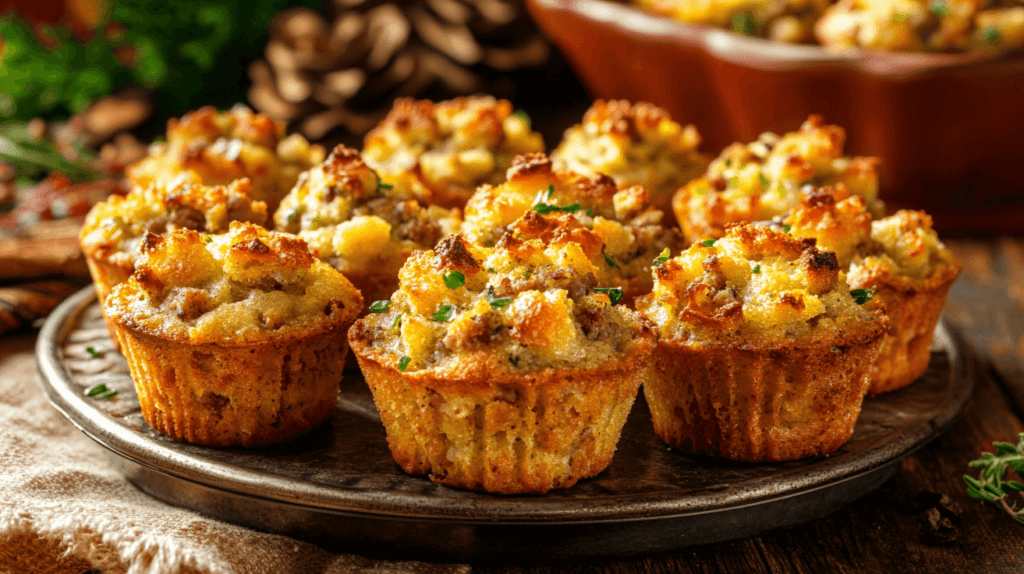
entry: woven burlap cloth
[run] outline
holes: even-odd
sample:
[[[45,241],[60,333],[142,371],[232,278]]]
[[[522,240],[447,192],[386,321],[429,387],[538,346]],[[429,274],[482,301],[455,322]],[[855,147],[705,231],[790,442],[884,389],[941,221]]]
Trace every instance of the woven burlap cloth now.
[[[0,337],[0,574],[88,574],[297,573],[442,573],[469,572],[469,566],[374,560],[358,556],[332,554],[316,546],[282,536],[267,534],[213,520],[160,502],[140,492],[106,464],[101,447],[71,425],[47,401],[38,382],[34,356],[34,335]]]

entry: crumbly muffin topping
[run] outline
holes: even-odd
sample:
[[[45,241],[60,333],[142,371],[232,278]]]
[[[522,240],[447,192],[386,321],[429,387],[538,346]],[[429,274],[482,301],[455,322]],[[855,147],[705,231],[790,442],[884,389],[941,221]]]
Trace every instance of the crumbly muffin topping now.
[[[138,256],[137,247],[142,237],[149,233],[165,236],[180,228],[209,233],[225,233],[231,221],[243,221],[261,225],[267,220],[267,209],[264,202],[251,198],[252,187],[248,179],[240,179],[227,186],[208,186],[177,181],[166,187],[159,185],[135,188],[125,196],[112,195],[106,201],[96,204],[87,215],[82,231],[81,243],[84,250],[99,257],[129,264]]]
[[[627,289],[627,297],[648,292],[651,286],[650,270],[653,260],[665,250],[678,248],[680,241],[678,233],[663,224],[664,214],[650,204],[648,191],[639,185],[619,190],[612,179],[601,174],[590,177],[571,172],[555,171],[550,160],[541,152],[518,157],[508,172],[508,181],[496,187],[483,185],[467,204],[462,233],[469,241],[487,246],[493,246],[513,224],[528,213],[567,213],[600,239],[604,256],[599,264],[599,279]]]
[[[834,0],[784,0],[780,1],[758,0],[632,0],[632,3],[649,10],[688,23],[709,25],[726,28],[738,33],[769,38],[776,41],[791,43],[808,43],[814,41],[813,27],[815,22]]]
[[[479,185],[484,183],[499,184],[515,156],[545,149],[541,135],[530,130],[530,121],[525,115],[513,112],[512,104],[506,100],[497,100],[490,96],[472,96],[438,103],[399,98],[384,121],[365,137],[363,155],[369,165],[380,173],[386,182],[414,194],[427,203],[435,203],[448,207],[461,207]]]
[[[877,277],[881,274],[913,280],[923,280],[958,266],[953,254],[942,244],[932,226],[932,220],[925,212],[902,210],[891,216],[872,221],[861,198],[849,195],[842,189],[834,190],[826,188],[806,192],[799,206],[784,220],[793,236],[815,238],[818,246],[837,251],[841,267],[850,269],[851,282],[858,283],[854,278],[870,274]]]
[[[678,256],[655,267],[655,285],[652,294],[639,305],[640,310],[658,325],[663,338],[699,344],[762,348],[812,344],[819,341],[867,339],[880,334],[884,320],[875,305],[858,303],[852,294],[834,253],[815,247],[812,239],[800,240],[766,226],[746,224],[731,227],[723,238],[695,244]]]
[[[980,2],[964,0],[841,0],[826,11],[815,27],[815,34],[823,46],[840,50],[860,47],[880,50],[903,51],[963,51],[972,49],[1003,50],[1024,47],[1024,3],[1019,0],[998,0],[991,2]]]
[[[344,273],[389,272],[396,276],[400,267],[414,250],[432,248],[445,236],[457,231],[461,221],[459,211],[434,206],[424,207],[405,191],[388,184],[382,184],[376,173],[366,165],[356,150],[338,145],[324,163],[302,174],[297,184],[281,204],[274,217],[276,230],[298,234],[321,259]]]
[[[654,203],[661,209],[670,210],[672,194],[681,186],[702,174],[709,160],[697,151],[701,139],[694,125],[683,126],[673,121],[667,112],[652,104],[644,102],[633,104],[624,100],[597,100],[586,113],[582,122],[566,131],[563,140],[550,157],[558,171],[570,171],[589,176],[604,174],[612,177],[619,186],[642,185],[651,192]]]
[[[285,137],[285,125],[240,105],[221,113],[210,105],[168,122],[167,143],[152,145],[149,157],[128,168],[127,177],[136,184],[144,186],[154,183],[165,185],[179,177],[195,183],[228,184],[237,179],[247,177],[253,182],[253,197],[267,203],[272,212],[295,183],[299,173],[323,161],[324,151],[320,146],[313,146],[298,133]]]
[[[314,258],[303,241],[290,235],[272,232],[251,224],[234,222],[226,235],[202,235],[192,230],[180,229],[165,237],[148,233],[140,244],[143,254],[131,279],[115,288],[105,305],[107,314],[142,332],[194,343],[222,342],[227,344],[263,341],[326,328],[352,320],[362,306],[361,295],[341,274]]]
[[[477,368],[519,373],[548,368],[586,368],[623,358],[640,340],[649,341],[651,336],[649,326],[621,304],[621,289],[599,287],[596,269],[585,249],[593,249],[601,242],[592,232],[579,228],[542,237],[523,239],[512,233],[506,234],[495,248],[475,246],[456,234],[443,240],[434,251],[419,251],[409,259],[400,274],[401,286],[389,302],[378,302],[370,307],[375,312],[357,322],[352,335],[369,338],[378,362],[409,372],[425,369],[459,372]]]
[[[688,241],[694,242],[710,237],[721,237],[729,223],[767,220],[787,214],[799,203],[801,190],[806,186],[843,186],[852,194],[862,197],[873,216],[884,215],[884,204],[878,199],[879,159],[869,157],[844,157],[845,132],[841,127],[825,125],[820,116],[812,115],[797,132],[788,133],[781,137],[769,132],[762,134],[757,141],[747,145],[733,144],[725,149],[719,157],[712,161],[704,177],[691,182],[677,193],[672,204]]]

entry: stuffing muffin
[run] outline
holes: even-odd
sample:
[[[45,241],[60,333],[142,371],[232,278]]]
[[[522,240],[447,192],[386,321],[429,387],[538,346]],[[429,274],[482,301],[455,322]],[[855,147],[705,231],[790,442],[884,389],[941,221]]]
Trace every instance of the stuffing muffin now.
[[[889,322],[878,360],[874,363],[869,391],[873,394],[891,391],[907,386],[926,372],[929,362],[932,339],[949,289],[962,270],[953,255],[939,240],[929,216],[924,212],[902,210],[890,216],[872,222],[861,197],[850,196],[842,190],[822,189],[805,194],[803,201],[785,220],[794,236],[815,238],[819,246],[837,251],[841,268],[848,269],[848,280],[852,289],[861,290],[861,297],[874,297],[884,304]]]
[[[705,175],[680,189],[673,199],[673,208],[687,242],[722,237],[728,224],[747,221],[762,221],[785,215],[799,203],[801,190],[806,186],[843,185],[853,194],[864,198],[871,213],[876,217],[884,214],[884,204],[878,199],[879,159],[870,157],[844,157],[845,132],[841,127],[825,125],[820,116],[811,115],[797,132],[788,133],[781,137],[769,132],[762,134],[757,141],[746,145],[735,143],[726,148],[718,158],[712,161]]]
[[[834,253],[815,247],[813,239],[800,240],[766,226],[743,224],[730,227],[724,238],[694,244],[687,251],[656,266],[654,292],[637,304],[639,310],[659,327],[660,335],[650,375],[643,387],[657,435],[671,446],[689,452],[745,461],[782,461],[832,453],[851,437],[887,322],[878,305],[854,297]]]
[[[297,133],[285,138],[284,124],[273,120],[244,106],[239,105],[226,112],[219,112],[210,105],[168,122],[167,143],[152,145],[149,157],[129,167],[125,174],[133,184],[145,187],[151,184],[166,185],[178,178],[194,183],[227,185],[238,178],[250,178],[253,186],[252,194],[254,198],[265,202],[272,214],[280,201],[291,189],[300,173],[323,161],[325,151],[319,146],[312,145]]]
[[[133,272],[140,242],[147,233],[167,235],[178,229],[187,229],[214,234],[227,232],[231,221],[242,221],[263,225],[268,217],[266,203],[251,198],[252,186],[246,178],[224,186],[207,186],[178,181],[165,186],[153,184],[147,187],[135,187],[127,196],[111,195],[106,201],[96,204],[88,213],[80,234],[80,243],[96,287],[101,304],[114,286],[127,280]]]
[[[573,172],[588,176],[606,175],[612,177],[621,188],[641,184],[651,193],[651,203],[671,217],[671,197],[681,186],[703,174],[710,159],[698,151],[700,137],[695,127],[690,124],[684,127],[673,121],[667,112],[649,103],[643,102],[632,105],[626,100],[597,100],[586,113],[582,123],[567,130],[561,143],[551,156],[556,170]]]
[[[965,51],[973,49],[994,50],[1009,50],[1024,47],[1024,0],[999,0],[988,2],[957,0],[841,0],[826,11],[815,27],[815,34],[822,45],[837,50],[860,48],[893,51]]]
[[[251,224],[234,222],[228,234],[213,236],[182,228],[163,238],[149,232],[141,241],[142,256],[132,277],[112,290],[103,309],[114,330],[135,383],[144,419],[156,430],[180,441],[213,446],[253,446],[281,441],[308,431],[333,414],[347,351],[346,331],[362,307],[361,295],[340,273],[314,258],[303,241],[289,235],[272,232]]]
[[[317,253],[319,258],[341,272],[360,289],[366,302],[389,298],[397,288],[399,270],[413,251],[432,248],[445,236],[457,232],[461,221],[460,212],[435,206],[423,207],[414,197],[391,185],[382,183],[376,173],[366,165],[356,150],[338,145],[324,163],[302,174],[297,184],[283,201],[274,216],[276,230],[297,234]]]
[[[651,205],[648,191],[641,186],[618,189],[612,179],[604,175],[586,176],[570,172],[555,171],[550,160],[541,152],[516,158],[507,175],[508,181],[496,187],[488,185],[481,186],[467,204],[461,234],[471,242],[492,247],[514,223],[528,213],[567,213],[600,238],[602,246],[596,273],[602,284],[622,287],[627,301],[650,291],[652,283],[650,272],[654,259],[682,245],[679,234],[664,223],[664,213]]]
[[[521,113],[514,113],[511,102],[487,96],[472,96],[436,103],[424,100],[398,99],[386,119],[366,136],[362,153],[368,165],[379,172],[385,182],[414,195],[424,202],[450,208],[461,208],[479,185],[484,183],[499,184],[515,156],[544,149],[542,135],[531,130],[529,118]]]
[[[814,43],[814,24],[834,0],[784,0],[780,1],[762,0],[633,0],[634,4],[643,8],[687,23],[708,25],[730,29],[738,33],[768,38],[775,41],[790,43]]]
[[[433,250],[415,253],[401,270],[401,287],[390,301],[375,302],[372,314],[357,321],[350,331],[349,339],[386,428],[390,447],[396,462],[409,474],[429,474],[432,480],[448,485],[499,493],[540,493],[570,486],[605,469],[609,465],[621,431],[643,377],[644,364],[655,342],[649,324],[620,304],[623,292],[619,288],[598,287],[597,271],[581,245],[597,245],[601,241],[586,229],[575,229],[571,236],[560,234],[542,238],[523,238],[508,232],[495,248],[475,246],[456,234],[445,239]]]

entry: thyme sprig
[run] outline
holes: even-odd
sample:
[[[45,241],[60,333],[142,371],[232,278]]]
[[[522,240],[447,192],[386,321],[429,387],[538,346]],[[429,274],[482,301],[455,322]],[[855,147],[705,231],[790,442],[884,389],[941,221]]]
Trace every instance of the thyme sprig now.
[[[1019,433],[1017,445],[1004,442],[994,442],[995,453],[985,452],[980,458],[969,463],[971,467],[982,469],[978,479],[967,475],[963,477],[968,486],[965,492],[973,498],[996,504],[1019,523],[1024,525],[1024,507],[1018,509],[1016,501],[1008,502],[1011,493],[1024,491],[1024,482],[1016,480],[1003,480],[1008,468],[1020,477],[1024,476],[1024,433]]]

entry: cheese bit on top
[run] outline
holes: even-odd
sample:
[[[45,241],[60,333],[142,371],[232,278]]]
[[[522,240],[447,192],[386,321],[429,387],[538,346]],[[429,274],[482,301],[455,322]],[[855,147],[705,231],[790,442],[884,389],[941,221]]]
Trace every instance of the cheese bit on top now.
[[[524,114],[515,113],[511,103],[488,96],[473,96],[435,103],[424,100],[398,99],[385,120],[366,136],[362,153],[369,165],[380,173],[386,183],[413,194],[426,203],[461,208],[480,184],[500,184],[515,155],[544,150],[543,140],[540,134],[531,130],[529,120]]]
[[[362,307],[362,298],[353,286],[335,270],[314,258],[303,241],[291,235],[268,231],[255,225],[235,222],[227,234],[206,237],[192,230],[177,230],[165,238],[148,233],[141,242],[142,256],[131,280],[118,286],[108,298],[105,313],[132,329],[197,344],[216,341],[261,341],[273,336],[287,336],[297,331],[333,324],[343,315],[350,322]]]
[[[876,217],[884,215],[884,205],[878,198],[879,162],[877,158],[844,156],[845,131],[841,127],[826,125],[820,116],[811,115],[798,131],[779,136],[769,132],[762,134],[757,141],[746,145],[735,143],[725,149],[719,157],[712,161],[703,177],[692,181],[677,192],[673,199],[673,208],[687,241],[692,242],[709,237],[722,237],[728,224],[749,221],[762,221],[785,215],[800,202],[800,193],[807,185],[845,187],[849,193],[862,197],[870,213]]]
[[[602,257],[597,262],[599,267],[606,272],[610,283],[625,288],[628,298],[648,292],[651,286],[650,269],[654,261],[665,249],[678,250],[681,237],[665,223],[663,213],[650,203],[649,194],[641,185],[618,189],[612,179],[605,175],[590,176],[554,170],[552,163],[544,154],[539,153],[518,157],[508,172],[508,181],[498,186],[483,185],[467,204],[462,233],[469,241],[491,247],[527,213],[569,216],[599,238]]]
[[[857,304],[834,253],[815,247],[812,239],[801,240],[765,226],[747,224],[730,227],[725,236],[710,244],[698,242],[676,257],[656,267],[654,292],[637,307],[658,325],[664,338],[702,343],[767,347],[809,344],[824,340],[867,340],[878,336],[886,321],[875,304]]]
[[[495,248],[474,246],[458,235],[445,238],[434,250],[415,253],[401,270],[399,287],[387,309],[358,320],[349,338],[365,340],[379,364],[396,365],[406,358],[404,372],[431,369],[436,372],[482,369],[519,372],[561,367],[588,368],[622,357],[641,339],[650,343],[649,327],[621,303],[621,289],[599,283],[593,250],[601,241],[594,233],[580,227],[562,233],[542,234],[526,238],[507,233]]]
[[[703,174],[710,159],[698,151],[701,140],[696,128],[692,125],[683,126],[673,120],[665,110],[646,102],[632,104],[625,100],[597,100],[585,114],[582,123],[568,129],[559,145],[552,153],[551,157],[556,170],[574,172],[588,176],[603,174],[611,177],[621,187],[641,184],[650,192],[652,203],[671,216],[671,196],[683,185]]]
[[[360,288],[368,302],[387,299],[397,287],[398,271],[413,251],[433,248],[441,238],[457,231],[461,222],[460,211],[433,206],[423,206],[406,190],[382,183],[376,172],[368,167],[356,150],[339,145],[332,152],[326,161],[301,175],[297,184],[283,201],[274,216],[276,229],[296,234],[310,245],[318,257],[343,273]]]
[[[271,213],[295,183],[299,173],[323,161],[325,151],[319,146],[312,145],[297,133],[285,138],[285,125],[239,104],[229,111],[221,112],[210,106],[188,113],[180,119],[169,119],[166,142],[151,146],[149,157],[129,167],[125,174],[136,185],[147,186],[152,183],[164,185],[179,178],[195,183],[228,184],[237,179],[249,177],[253,186],[252,196],[266,203]]]

